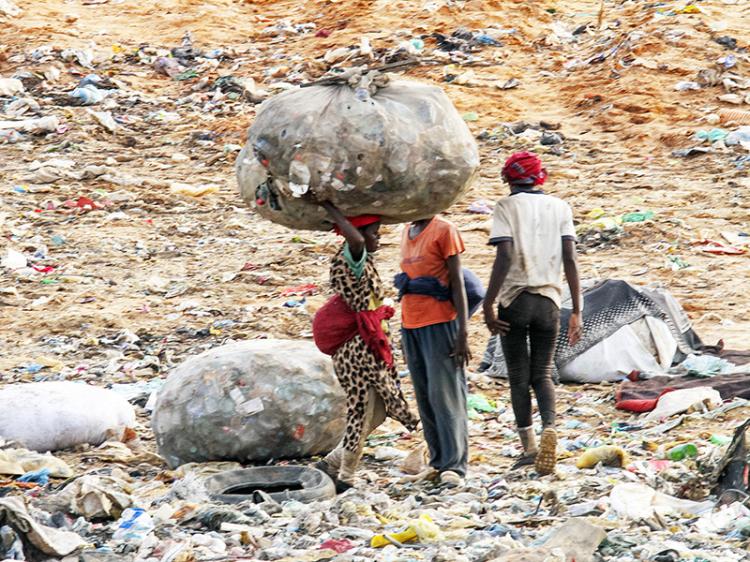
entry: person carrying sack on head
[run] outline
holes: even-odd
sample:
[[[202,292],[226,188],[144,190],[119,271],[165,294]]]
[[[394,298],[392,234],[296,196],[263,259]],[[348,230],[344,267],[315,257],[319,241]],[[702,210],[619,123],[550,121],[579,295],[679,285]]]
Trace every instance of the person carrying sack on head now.
[[[355,473],[363,452],[364,440],[388,417],[396,419],[411,431],[416,429],[418,421],[411,412],[400,388],[388,337],[386,320],[393,315],[394,309],[383,304],[383,289],[380,277],[375,267],[373,255],[379,247],[380,216],[366,215],[347,218],[331,202],[320,202],[335,224],[334,230],[346,240],[332,260],[330,270],[330,283],[335,295],[316,313],[313,323],[313,334],[316,344],[321,351],[332,356],[335,373],[347,397],[346,427],[345,434],[339,446],[315,466],[333,478],[339,493],[352,487]]]

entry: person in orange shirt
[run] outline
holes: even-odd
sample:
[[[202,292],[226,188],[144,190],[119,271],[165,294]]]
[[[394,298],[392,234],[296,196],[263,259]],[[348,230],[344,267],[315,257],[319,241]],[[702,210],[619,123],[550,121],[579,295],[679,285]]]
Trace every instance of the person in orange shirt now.
[[[405,227],[401,245],[401,275],[396,278],[402,295],[402,343],[414,389],[425,438],[430,454],[430,465],[440,473],[440,483],[453,487],[463,485],[468,458],[467,394],[464,367],[471,358],[467,336],[468,307],[460,256],[465,247],[456,226],[437,215],[431,218],[417,221]],[[413,287],[422,286],[431,281],[438,291],[409,289],[410,283],[416,280]]]

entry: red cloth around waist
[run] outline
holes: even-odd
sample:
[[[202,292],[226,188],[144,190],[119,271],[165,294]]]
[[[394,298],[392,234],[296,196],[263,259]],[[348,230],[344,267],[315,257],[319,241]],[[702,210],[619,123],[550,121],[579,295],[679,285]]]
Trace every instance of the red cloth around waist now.
[[[318,310],[313,319],[313,337],[316,345],[320,351],[328,355],[332,355],[343,345],[356,335],[360,335],[372,353],[390,367],[393,366],[393,358],[389,340],[382,327],[382,321],[391,318],[395,312],[393,308],[385,305],[373,310],[354,312],[340,295],[334,295]]]

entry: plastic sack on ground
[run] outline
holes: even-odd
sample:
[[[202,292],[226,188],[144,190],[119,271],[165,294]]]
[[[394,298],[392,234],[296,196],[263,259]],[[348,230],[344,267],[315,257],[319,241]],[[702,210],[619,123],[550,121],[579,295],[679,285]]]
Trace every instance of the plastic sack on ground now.
[[[659,399],[656,408],[647,415],[645,419],[650,420],[655,420],[664,419],[677,414],[693,409],[711,409],[719,406],[723,403],[719,392],[707,386],[676,390],[662,395]]]
[[[302,197],[311,188],[319,199],[330,200],[347,215],[380,214],[387,223],[404,222],[429,217],[451,206],[470,184],[479,163],[477,146],[467,126],[444,92],[438,87],[411,81],[389,81],[385,75],[357,74],[339,84],[313,86],[284,92],[263,103],[257,117],[248,132],[248,140],[237,161],[237,177],[243,199],[266,218],[283,225],[299,229],[328,230],[331,226],[323,209]]]
[[[645,317],[637,321],[623,327],[609,337],[590,348],[559,369],[560,380],[564,382],[593,383],[623,380],[631,371],[652,372],[660,372],[670,367],[672,360],[677,349],[677,345],[668,328],[661,319]]]
[[[636,520],[650,518],[656,514],[663,516],[672,513],[688,513],[694,515],[698,515],[711,510],[714,504],[710,501],[698,502],[678,498],[656,491],[648,486],[638,483],[623,483],[615,486],[612,490],[610,496],[610,505],[617,514],[628,519]]]
[[[184,362],[171,373],[161,391],[154,411],[152,424],[160,453],[173,468],[185,463],[219,460],[235,460],[241,462],[266,462],[272,459],[305,457],[330,451],[337,445],[343,434],[345,423],[345,397],[334,374],[331,359],[318,351],[312,342],[281,340],[256,340],[236,343],[212,349]]]
[[[727,506],[723,506],[720,510],[703,514],[696,523],[696,529],[703,534],[722,534],[745,527],[750,519],[750,510],[741,503],[737,502]]]
[[[80,383],[58,382],[22,383],[5,386],[0,391],[0,437],[23,445],[27,448],[40,452],[60,450],[84,443],[98,445],[109,439],[120,440],[126,428],[135,425],[135,413],[132,406],[124,399],[112,391]]]

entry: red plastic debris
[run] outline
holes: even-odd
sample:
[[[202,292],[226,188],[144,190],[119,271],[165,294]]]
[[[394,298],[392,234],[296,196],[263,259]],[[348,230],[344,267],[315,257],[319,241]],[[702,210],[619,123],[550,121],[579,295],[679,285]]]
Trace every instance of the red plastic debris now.
[[[724,244],[718,241],[708,239],[704,239],[693,243],[698,246],[698,250],[700,251],[717,255],[740,255],[745,254],[745,250],[737,247]]]
[[[293,434],[293,438],[296,440],[300,440],[304,437],[305,431],[305,426],[301,424],[299,424],[296,428]]]
[[[327,29],[323,28],[316,32],[315,37],[321,38],[325,38],[329,37],[332,33],[332,30]]]
[[[53,272],[55,268],[54,267],[49,265],[45,266],[37,265],[32,265],[31,267],[36,271],[42,273],[48,273]]]
[[[670,467],[670,460],[649,460],[649,464],[655,471],[660,472],[664,471]]]
[[[91,199],[85,196],[81,196],[76,200],[68,200],[63,203],[64,207],[76,209],[80,209],[86,212],[102,208],[103,206]]]
[[[346,539],[328,539],[321,544],[319,548],[322,550],[330,550],[334,551],[339,554],[344,553],[354,548],[356,545],[350,541]]]
[[[305,284],[303,285],[297,286],[285,289],[281,292],[281,296],[285,297],[290,296],[310,296],[316,294],[319,290],[316,284]]]

